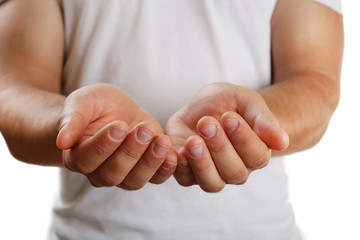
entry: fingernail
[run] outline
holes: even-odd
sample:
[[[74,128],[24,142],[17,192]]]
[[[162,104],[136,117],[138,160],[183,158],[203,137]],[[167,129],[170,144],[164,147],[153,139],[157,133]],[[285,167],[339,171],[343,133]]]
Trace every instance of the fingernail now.
[[[200,158],[203,154],[204,150],[202,145],[196,145],[198,146],[193,147],[188,150],[190,155],[194,158]]]
[[[127,134],[125,130],[117,127],[116,127],[109,129],[109,136],[113,141],[118,142],[124,140],[124,138],[125,138]]]
[[[177,163],[175,162],[169,161],[165,161],[163,164],[163,168],[167,169],[165,170],[174,169],[172,168],[176,167]]]
[[[159,143],[155,143],[153,148],[154,150],[154,152],[157,156],[162,157],[166,155],[169,151],[169,148],[166,146]]]
[[[184,167],[187,167],[189,164],[190,163],[186,160],[182,160],[184,161],[179,160],[179,164]]]
[[[186,167],[190,164],[189,163],[185,155],[180,155],[178,161],[181,166]]]
[[[139,141],[144,144],[149,143],[153,138],[153,134],[148,130],[143,128],[139,128],[137,132],[136,136]]]
[[[237,119],[229,119],[225,121],[224,126],[226,130],[231,132],[236,130],[238,128],[239,124],[239,120]]]
[[[204,127],[201,129],[200,130],[201,135],[205,136],[207,138],[211,138],[215,136],[216,132],[216,126],[214,125],[209,125],[205,127]]]

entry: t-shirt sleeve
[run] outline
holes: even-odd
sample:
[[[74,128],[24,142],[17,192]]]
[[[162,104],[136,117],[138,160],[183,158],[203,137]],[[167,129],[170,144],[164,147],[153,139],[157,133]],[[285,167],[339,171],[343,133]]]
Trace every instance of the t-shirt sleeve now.
[[[341,1],[339,0],[313,0],[315,1],[323,4],[331,8],[341,14],[342,14],[342,12]]]

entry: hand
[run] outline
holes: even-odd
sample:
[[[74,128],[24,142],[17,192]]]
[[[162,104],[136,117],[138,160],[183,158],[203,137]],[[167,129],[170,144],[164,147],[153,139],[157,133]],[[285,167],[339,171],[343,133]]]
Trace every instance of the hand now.
[[[162,128],[152,115],[140,108],[128,95],[118,88],[107,84],[97,84],[79,89],[68,96],[65,102],[60,125],[60,129],[57,139],[57,146],[63,150],[63,165],[72,171],[79,172],[87,176],[92,185],[97,187],[106,186],[118,186],[126,189],[133,190],[141,188],[149,181],[155,183],[162,183],[170,177],[175,170],[177,160],[176,155],[172,148],[172,143],[169,137],[163,134]]]
[[[283,150],[287,148],[289,141],[286,132],[280,128],[274,115],[270,111],[262,98],[257,92],[228,83],[217,83],[209,85],[202,89],[180,110],[173,115],[169,120],[166,127],[166,134],[171,137],[174,147],[178,154],[178,160],[179,164],[174,175],[177,180],[181,185],[188,186],[197,183],[204,191],[211,192],[221,191],[226,183],[233,184],[244,184],[252,171],[266,166],[271,156],[271,150]]]

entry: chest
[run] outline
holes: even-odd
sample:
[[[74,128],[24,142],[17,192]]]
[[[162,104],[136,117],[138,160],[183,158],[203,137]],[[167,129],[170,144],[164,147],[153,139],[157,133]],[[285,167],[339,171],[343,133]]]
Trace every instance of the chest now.
[[[152,112],[159,109],[157,103],[163,99],[169,100],[162,105],[166,112],[171,112],[183,104],[200,88],[208,83],[221,81],[230,82],[254,89],[258,89],[269,84],[271,80],[270,20],[277,0],[153,0],[149,1],[133,0],[62,0],[66,32],[66,59],[64,75],[65,81],[65,92],[70,92],[81,86],[99,82],[106,82],[117,85],[126,91],[145,108]]]

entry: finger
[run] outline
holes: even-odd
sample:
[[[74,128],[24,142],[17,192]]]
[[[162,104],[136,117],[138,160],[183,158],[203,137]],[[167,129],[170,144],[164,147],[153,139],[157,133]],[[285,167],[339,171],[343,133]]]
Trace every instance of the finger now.
[[[275,150],[282,151],[287,149],[289,145],[289,139],[288,135],[285,130],[284,130],[280,127],[278,122],[274,116],[270,113],[261,113],[255,118],[254,123],[253,129],[264,143],[266,143],[269,148]]]
[[[174,176],[178,183],[183,186],[190,186],[195,184],[197,182],[196,181],[195,177],[188,160],[185,151],[185,150],[182,146],[182,148],[178,150],[177,154],[178,158],[178,164],[174,174]]]
[[[150,123],[142,122],[135,126],[135,127],[128,135],[124,141],[116,151],[97,169],[92,173],[89,174],[88,177],[91,181],[97,185],[104,186],[115,186],[121,183],[125,178],[130,171],[136,164],[142,156],[150,144],[153,139],[155,135],[155,129]]]
[[[186,141],[185,148],[186,155],[189,162],[192,170],[195,176],[197,182],[204,191],[209,192],[219,192],[224,188],[225,184],[224,180],[220,176],[217,170],[209,152],[203,140],[200,136],[192,136]]]
[[[121,121],[114,121],[104,127],[93,136],[89,138],[75,147],[71,149],[64,151],[63,156],[63,160],[65,167],[73,171],[79,172],[83,174],[88,174],[98,168],[107,158],[113,154],[119,146],[124,140],[128,132],[128,128],[127,124]]]
[[[249,126],[240,115],[234,112],[227,112],[222,115],[220,121],[224,129],[226,132],[227,136],[230,140],[236,151],[239,155],[247,167],[252,170],[259,169],[267,165],[270,159],[271,155],[271,151],[268,147]]]
[[[162,165],[167,157],[172,145],[171,141],[169,137],[165,135],[161,135],[156,137],[141,158],[129,173],[119,186],[120,187],[130,190],[137,190],[143,187],[154,175],[157,171]]]
[[[151,178],[149,182],[156,184],[160,184],[164,182],[169,178],[172,176],[176,169],[177,163],[177,157],[176,152],[172,150],[168,154],[165,161],[157,171],[153,177]]]
[[[58,148],[64,150],[69,149],[79,142],[79,141],[82,136],[85,129],[89,122],[86,120],[86,116],[84,116],[81,112],[77,111],[74,111],[70,113],[63,116],[60,122],[59,132],[57,138],[56,143]]]
[[[249,173],[246,166],[236,150],[234,148],[223,129],[219,122],[215,118],[211,117],[203,117],[198,121],[197,127],[199,134],[204,140],[213,160],[220,175],[222,179],[224,179],[226,183],[237,184],[241,184],[245,183]]]
[[[82,88],[69,95],[66,99],[64,104],[64,108],[62,114],[59,124],[59,133],[57,139],[57,145],[61,150],[69,149],[79,142],[79,141],[83,135],[83,133],[86,128],[93,119],[91,118],[94,114],[94,109],[98,110],[100,108],[94,107],[89,107],[93,105],[89,103],[87,92],[88,92],[86,88]]]
[[[237,104],[237,111],[244,119],[253,130],[268,147],[274,150],[284,150],[288,147],[289,143],[289,138],[286,132],[280,127],[277,119],[267,106],[265,101],[260,95],[248,90],[244,90],[244,88],[237,88],[238,93]]]

